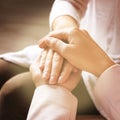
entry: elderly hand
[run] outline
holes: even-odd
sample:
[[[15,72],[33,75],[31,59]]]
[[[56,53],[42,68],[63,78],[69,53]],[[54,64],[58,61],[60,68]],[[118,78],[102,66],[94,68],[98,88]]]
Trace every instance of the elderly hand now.
[[[42,78],[49,81],[49,84],[64,83],[68,78],[72,71],[73,71],[77,70],[68,62],[59,54],[56,52],[55,52],[51,49],[44,49],[41,56],[40,64],[40,68],[43,72]]]
[[[49,84],[49,81],[47,81],[43,79],[42,78],[42,74],[43,74],[40,68],[39,69],[41,56],[39,55],[37,59],[34,61],[30,67],[30,73],[31,71],[33,81],[36,87],[37,87],[44,84]],[[75,88],[80,80],[81,74],[80,76],[80,71],[76,71],[78,72],[72,72],[68,78],[67,81],[62,84],[57,83],[56,85],[61,86],[71,91]]]

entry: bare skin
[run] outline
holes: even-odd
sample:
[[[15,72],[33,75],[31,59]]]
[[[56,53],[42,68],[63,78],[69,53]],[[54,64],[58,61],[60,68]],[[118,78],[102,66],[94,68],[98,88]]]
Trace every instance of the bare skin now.
[[[38,57],[33,63],[30,67],[31,75],[32,75],[32,79],[36,87],[38,87],[45,84],[49,84],[50,86],[49,82],[43,79],[42,78],[42,74],[43,74],[41,70],[40,68],[39,70],[40,56],[38,56]],[[65,83],[61,84],[58,83],[55,85],[60,86],[61,86],[69,90],[70,91],[71,91],[76,87],[80,80],[80,71],[76,71],[78,72],[72,72],[68,78],[68,79]]]
[[[87,31],[80,30],[77,28],[70,28],[72,29],[61,30],[60,32],[60,30],[53,32],[50,33],[48,37],[41,39],[40,46],[40,47],[44,48],[49,47],[56,51],[57,52],[71,63],[71,64],[79,69],[81,69],[89,72],[94,74],[95,76],[99,76],[108,68],[114,64],[115,64],[103,50],[98,46],[87,32]],[[65,42],[60,41],[61,39],[65,41]],[[65,43],[66,42],[68,43]]]
[[[45,49],[43,52],[42,57],[41,55],[41,60],[40,67],[42,71],[43,69],[43,79],[48,80],[49,80],[50,85],[51,84],[56,84],[57,79],[59,82],[60,83],[64,83],[68,78],[72,71],[76,71],[76,68],[74,67],[69,63],[62,57],[61,56],[61,55],[56,52],[52,52],[54,51],[51,49]],[[79,26],[76,20],[70,16],[59,16],[61,17],[57,17],[53,22],[52,27],[52,31],[60,30],[61,29],[75,27],[79,27]]]

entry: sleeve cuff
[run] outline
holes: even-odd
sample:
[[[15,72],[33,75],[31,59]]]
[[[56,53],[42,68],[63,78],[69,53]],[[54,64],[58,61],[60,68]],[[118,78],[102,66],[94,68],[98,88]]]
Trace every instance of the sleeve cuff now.
[[[96,106],[102,115],[108,119],[114,120],[112,119],[116,120],[120,119],[120,115],[119,117],[120,111],[120,102],[119,104],[120,98],[120,65],[116,64],[110,67],[102,73],[100,77],[98,79],[95,86],[94,93],[95,98]]]
[[[58,1],[56,0],[53,5],[50,15],[49,21],[50,27],[51,29],[52,23],[54,20],[56,18],[62,15],[68,15],[72,16],[75,20],[79,22],[80,20],[80,13],[78,13],[77,9],[74,9],[76,8],[69,3],[70,2],[64,1]]]
[[[29,111],[28,115],[28,119],[26,120],[33,120],[31,119],[37,120],[39,117],[39,120],[46,119],[46,114],[51,114],[51,117],[60,116],[58,117],[59,119],[57,120],[59,120],[63,118],[68,117],[71,119],[69,120],[74,120],[76,116],[77,106],[77,98],[74,96],[73,96],[71,92],[70,92],[66,89],[62,87],[53,85],[41,85],[41,86],[36,88],[32,101]],[[53,119],[52,117],[51,119]],[[56,112],[57,111],[59,112]]]

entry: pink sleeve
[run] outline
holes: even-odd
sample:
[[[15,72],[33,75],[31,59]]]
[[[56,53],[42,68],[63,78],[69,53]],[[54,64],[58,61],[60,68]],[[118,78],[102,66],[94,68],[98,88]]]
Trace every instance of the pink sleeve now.
[[[79,22],[80,22],[81,17],[83,16],[86,10],[87,6],[89,0],[55,0],[54,4],[53,5],[51,10],[49,20],[50,18],[49,22],[50,20],[50,27],[52,23],[56,17],[63,15],[69,15],[71,16]]]
[[[94,90],[96,105],[101,114],[106,118],[108,119],[106,120],[120,120],[120,65],[113,65],[113,66],[109,68],[105,71],[104,72],[99,78],[97,82]]]
[[[27,120],[59,120],[75,120],[76,116],[77,105],[77,101],[76,97],[73,96],[71,92],[70,92],[66,89],[62,87],[60,87],[53,85],[43,85],[37,88],[36,88],[32,101],[30,108],[28,113]]]

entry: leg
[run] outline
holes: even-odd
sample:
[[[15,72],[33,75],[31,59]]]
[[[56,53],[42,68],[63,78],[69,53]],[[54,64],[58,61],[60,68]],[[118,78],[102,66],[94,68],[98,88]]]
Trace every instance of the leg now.
[[[32,81],[31,76],[29,72],[25,72],[27,73],[24,73],[17,75],[6,82],[1,89],[0,94],[0,120],[26,120],[26,117],[31,101],[34,90],[34,85]]]
[[[89,95],[85,86],[83,80],[80,80],[80,82],[77,86],[72,92],[78,99],[78,109],[77,114],[80,115],[91,115],[96,114],[94,115],[98,114],[99,114],[99,113],[96,108],[93,102],[92,101],[92,100]]]
[[[19,73],[21,73],[27,71],[28,71],[28,69],[14,64],[1,59],[0,60],[0,89],[4,83],[9,79],[15,75]]]

